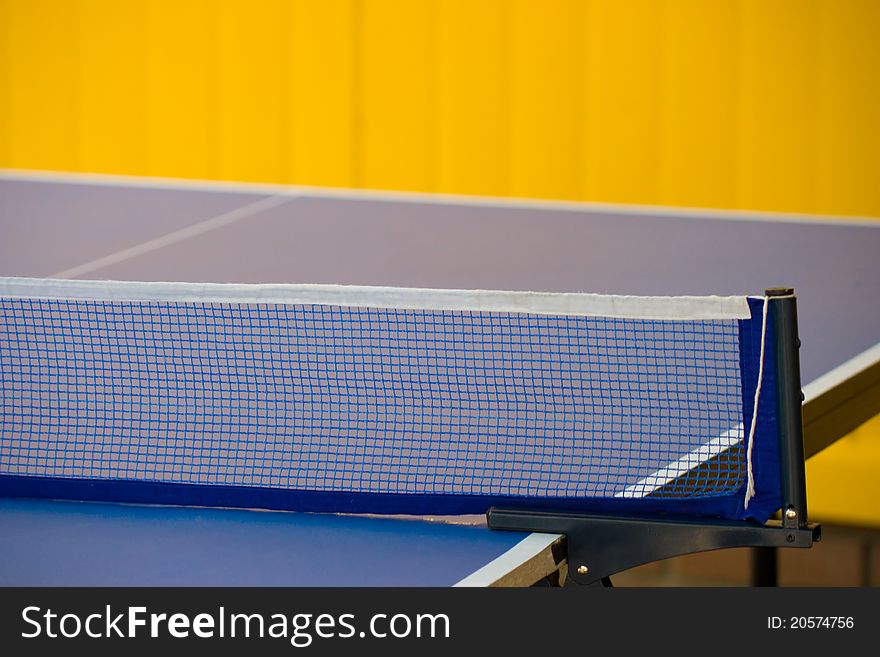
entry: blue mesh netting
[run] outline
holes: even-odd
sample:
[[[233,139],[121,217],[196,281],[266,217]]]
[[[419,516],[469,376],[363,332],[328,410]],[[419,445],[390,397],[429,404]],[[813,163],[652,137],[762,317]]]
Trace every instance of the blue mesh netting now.
[[[741,487],[746,472],[742,444],[743,401],[738,321],[662,321],[486,312],[427,311],[323,306],[21,299],[2,299],[0,309],[0,474],[7,475],[377,493],[596,498],[695,498],[733,494]]]

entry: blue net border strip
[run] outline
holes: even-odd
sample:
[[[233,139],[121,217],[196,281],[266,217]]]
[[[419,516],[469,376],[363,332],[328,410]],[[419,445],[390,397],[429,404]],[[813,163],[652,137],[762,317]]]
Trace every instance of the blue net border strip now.
[[[738,518],[742,500],[733,495],[695,499],[672,499],[544,498],[505,496],[370,493],[278,489],[213,485],[209,486],[155,482],[14,476],[0,474],[0,497],[14,497],[146,504],[265,509],[304,512],[432,515],[483,514],[492,506],[535,509],[579,511],[600,514],[622,514]]]
[[[762,523],[774,514],[781,506],[781,474],[779,426],[777,420],[777,382],[775,340],[776,329],[772,312],[768,315],[764,349],[764,365],[763,380],[758,401],[758,418],[753,439],[752,468],[754,483],[754,495],[745,509],[746,481],[739,489],[739,506],[735,517],[753,519]],[[743,402],[743,423],[746,428],[751,425],[760,361],[762,330],[763,298],[748,298],[752,319],[739,321],[740,345],[740,371]]]

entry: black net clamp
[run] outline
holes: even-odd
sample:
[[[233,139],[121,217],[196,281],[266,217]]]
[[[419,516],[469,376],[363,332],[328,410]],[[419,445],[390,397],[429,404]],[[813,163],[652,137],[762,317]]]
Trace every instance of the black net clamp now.
[[[772,520],[763,525],[743,521],[701,520],[654,517],[649,518],[635,517],[593,516],[576,513],[493,508],[487,514],[488,526],[493,529],[558,534],[565,535],[567,555],[567,584],[586,585],[611,585],[610,576],[636,566],[676,556],[719,549],[738,547],[785,547],[808,548],[821,539],[820,525],[814,524],[785,528],[781,522]]]

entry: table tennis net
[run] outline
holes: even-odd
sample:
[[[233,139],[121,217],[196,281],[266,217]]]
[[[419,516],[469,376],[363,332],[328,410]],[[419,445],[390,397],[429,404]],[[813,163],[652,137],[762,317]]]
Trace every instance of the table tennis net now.
[[[328,510],[353,508],[339,500],[374,500],[354,505],[360,510],[407,512],[424,509],[410,500],[442,499],[476,500],[473,511],[509,497],[542,500],[678,500],[741,496],[748,476],[747,447],[755,368],[759,341],[743,339],[743,326],[756,323],[745,299],[670,300],[515,293],[461,293],[459,310],[455,292],[277,285],[261,297],[259,286],[176,286],[171,293],[155,284],[87,284],[29,281],[25,291],[11,278],[0,288],[0,476],[13,479],[128,482],[284,492],[297,509],[297,495],[328,493]]]

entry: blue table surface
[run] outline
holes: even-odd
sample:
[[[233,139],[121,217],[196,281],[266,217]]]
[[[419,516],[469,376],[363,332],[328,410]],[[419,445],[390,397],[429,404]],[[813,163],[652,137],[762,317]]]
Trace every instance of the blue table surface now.
[[[5,498],[0,500],[0,585],[179,586],[409,586],[449,586],[516,545],[527,534],[489,530],[484,527],[423,520],[248,510],[171,507]]]

